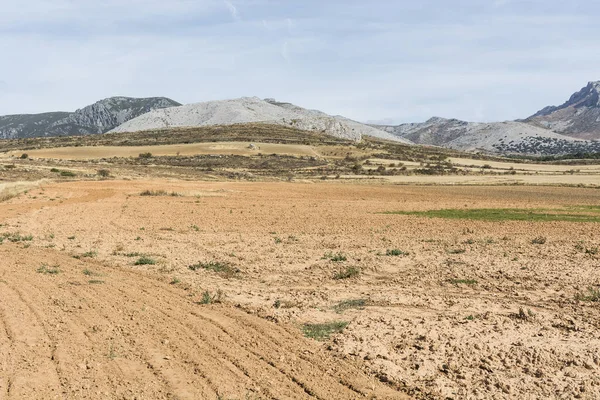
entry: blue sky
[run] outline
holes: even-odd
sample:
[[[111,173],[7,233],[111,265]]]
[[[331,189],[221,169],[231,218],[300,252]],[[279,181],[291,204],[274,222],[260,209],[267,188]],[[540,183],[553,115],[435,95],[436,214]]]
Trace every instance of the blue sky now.
[[[476,121],[506,120],[526,117],[544,106],[559,104],[591,80],[600,80],[599,2],[543,0],[410,0],[345,0],[4,0],[0,20],[0,114],[25,113],[76,109],[108,96],[167,96],[184,103],[248,96],[271,97],[361,121],[418,122],[436,115]]]

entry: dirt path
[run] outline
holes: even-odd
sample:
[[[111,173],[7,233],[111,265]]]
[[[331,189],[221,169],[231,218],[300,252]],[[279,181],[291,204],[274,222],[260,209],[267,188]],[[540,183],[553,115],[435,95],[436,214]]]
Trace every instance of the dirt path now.
[[[297,331],[259,318],[225,305],[201,305],[183,290],[158,281],[144,274],[105,266],[98,262],[75,259],[52,250],[26,248],[22,245],[4,243],[0,250],[0,398],[139,398],[215,399],[220,398],[312,398],[320,399],[383,398],[402,398],[399,394],[364,374],[359,368],[340,359],[335,359],[316,344],[301,337]],[[46,264],[46,273],[37,270]]]

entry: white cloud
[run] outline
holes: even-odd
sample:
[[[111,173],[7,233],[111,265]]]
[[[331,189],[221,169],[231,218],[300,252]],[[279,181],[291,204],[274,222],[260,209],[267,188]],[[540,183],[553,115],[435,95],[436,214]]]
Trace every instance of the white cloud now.
[[[223,0],[231,15],[234,20],[238,21],[241,19],[237,8],[231,1],[227,0]]]

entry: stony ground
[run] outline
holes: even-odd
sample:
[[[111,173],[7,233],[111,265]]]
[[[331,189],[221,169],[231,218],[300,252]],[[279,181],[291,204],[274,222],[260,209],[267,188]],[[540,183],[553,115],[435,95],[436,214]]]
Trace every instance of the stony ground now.
[[[126,383],[152,397],[253,396],[264,398],[401,396],[399,390],[419,398],[527,398],[593,399],[600,397],[600,308],[590,295],[600,284],[597,223],[547,222],[494,222],[433,219],[414,216],[381,214],[386,211],[450,208],[561,208],[567,206],[598,205],[600,194],[596,189],[525,187],[425,187],[332,183],[195,183],[163,180],[71,182],[43,185],[4,203],[0,211],[0,232],[10,235],[1,246],[0,284],[6,294],[0,300],[5,336],[0,352],[10,362],[4,365],[2,389],[17,398],[36,375],[44,375],[37,393],[93,394],[105,391],[127,398]],[[321,343],[301,337],[304,325],[332,322],[349,323],[344,330]],[[207,293],[222,298],[221,305],[201,305]],[[45,263],[50,268],[59,264],[58,274],[36,272]],[[139,196],[145,190],[166,191],[168,196]],[[138,373],[155,383],[142,386]],[[155,264],[134,265],[145,257]],[[97,277],[82,274],[85,269],[101,274]],[[125,371],[123,379],[114,377],[117,370]]]

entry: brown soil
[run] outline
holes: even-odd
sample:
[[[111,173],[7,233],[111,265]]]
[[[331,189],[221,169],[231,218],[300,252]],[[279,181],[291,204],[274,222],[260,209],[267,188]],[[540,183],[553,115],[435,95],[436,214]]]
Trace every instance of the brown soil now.
[[[45,185],[4,203],[0,211],[0,232],[34,235],[33,242],[6,243],[0,246],[1,309],[5,335],[1,348],[3,390],[15,397],[80,396],[216,398],[243,398],[247,395],[263,398],[351,398],[369,396],[400,398],[394,387],[420,398],[600,398],[600,309],[597,302],[578,300],[576,296],[600,285],[599,235],[596,223],[540,222],[493,222],[431,219],[412,216],[380,214],[384,211],[448,208],[543,208],[599,204],[600,192],[594,189],[517,187],[424,187],[331,183],[206,183],[158,180],[142,181],[71,182]],[[301,337],[301,324],[346,321],[350,326],[323,344]],[[224,305],[198,305],[205,291],[213,293],[224,291]],[[226,272],[187,268],[195,263],[215,261],[230,267]],[[50,275],[35,272],[44,263],[60,265],[60,274]],[[143,190],[164,190],[180,196],[139,196]],[[142,254],[156,260],[156,265],[133,265]],[[346,279],[333,279],[352,266],[360,274]],[[101,274],[99,278],[82,275],[85,267]],[[408,255],[386,256],[390,249],[404,250]],[[344,254],[346,261],[332,261],[328,255]],[[539,235],[547,238],[544,244],[531,243]],[[361,372],[366,364],[370,377]]]

